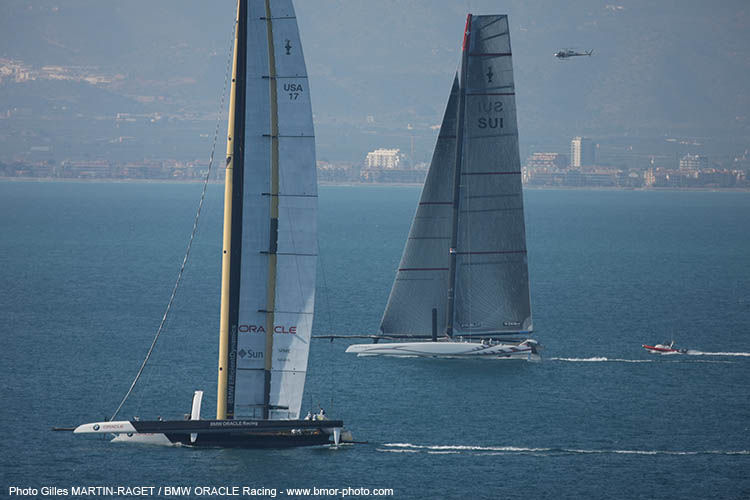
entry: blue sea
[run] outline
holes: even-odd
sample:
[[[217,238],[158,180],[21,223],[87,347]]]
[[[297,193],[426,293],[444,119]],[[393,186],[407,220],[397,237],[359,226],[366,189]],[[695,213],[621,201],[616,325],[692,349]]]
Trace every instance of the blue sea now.
[[[318,488],[390,493],[392,498],[750,498],[750,193],[728,192],[529,190],[525,194],[531,290],[536,337],[544,346],[542,362],[359,358],[344,353],[347,341],[313,341],[304,405],[343,419],[360,444],[331,449],[251,450],[197,449],[117,444],[99,438],[49,430],[54,426],[72,426],[110,416],[127,390],[158,327],[184,255],[201,189],[199,184],[0,182],[0,317],[2,384],[0,403],[0,491],[8,497],[11,487],[34,488],[37,494],[76,487],[186,486],[195,497],[207,486],[266,488],[263,498],[296,497],[290,488]],[[420,193],[419,187],[372,186],[321,186],[316,334],[375,333]],[[195,389],[206,390],[203,415],[210,418],[215,408],[221,223],[223,187],[211,184],[188,268],[152,361],[119,418],[183,418]],[[690,355],[651,355],[640,344],[671,341],[692,350]]]

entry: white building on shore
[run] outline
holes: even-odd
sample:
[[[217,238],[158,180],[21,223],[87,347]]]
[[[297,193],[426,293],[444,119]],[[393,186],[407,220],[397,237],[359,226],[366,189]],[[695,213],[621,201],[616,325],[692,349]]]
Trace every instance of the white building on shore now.
[[[399,167],[400,159],[400,149],[378,149],[368,153],[366,157],[366,167],[370,168],[395,169]]]

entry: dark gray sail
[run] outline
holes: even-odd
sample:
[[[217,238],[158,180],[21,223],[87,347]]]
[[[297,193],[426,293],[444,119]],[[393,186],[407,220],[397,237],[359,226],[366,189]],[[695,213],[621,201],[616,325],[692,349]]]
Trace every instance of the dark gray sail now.
[[[463,151],[460,163],[460,179],[455,281],[454,335],[528,332],[532,330],[520,163],[513,74],[508,19],[505,15],[471,16],[469,20],[463,86],[465,106],[463,128]]]
[[[437,309],[437,332],[458,336],[528,333],[532,330],[514,83],[507,15],[468,16],[462,58],[461,78],[454,83],[427,178],[380,328],[382,334],[429,335],[432,324],[432,310]]]
[[[381,323],[380,332],[387,334],[402,334],[429,335],[432,327],[432,308],[437,309],[437,331],[442,333],[445,327],[446,292],[448,280],[448,265],[452,222],[452,180],[455,169],[456,128],[458,99],[458,78],[455,77],[428,173],[396,276]]]

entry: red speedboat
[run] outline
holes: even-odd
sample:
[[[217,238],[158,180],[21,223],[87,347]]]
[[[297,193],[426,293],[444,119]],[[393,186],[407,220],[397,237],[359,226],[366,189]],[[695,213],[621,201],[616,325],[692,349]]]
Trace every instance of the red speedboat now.
[[[679,349],[674,347],[674,340],[668,344],[663,344],[649,345],[643,344],[642,347],[652,353],[665,354],[671,353],[682,354],[686,354],[688,349]]]

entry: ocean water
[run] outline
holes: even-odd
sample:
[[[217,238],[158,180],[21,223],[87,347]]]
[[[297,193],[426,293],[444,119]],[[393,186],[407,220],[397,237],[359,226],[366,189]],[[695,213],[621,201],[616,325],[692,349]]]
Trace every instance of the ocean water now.
[[[750,489],[750,193],[530,190],[525,195],[532,300],[537,338],[544,346],[542,362],[359,358],[344,353],[347,342],[314,341],[304,406],[324,406],[331,417],[342,418],[362,445],[284,450],[210,450],[115,444],[102,439],[50,431],[51,426],[69,426],[110,416],[129,386],[159,324],[187,244],[201,187],[197,184],[0,182],[0,319],[2,382],[0,405],[0,491],[7,496],[12,486],[32,488],[86,486],[186,486],[233,486],[275,489],[276,497],[291,497],[286,488],[387,488],[398,498],[749,498]],[[315,333],[373,333],[377,329],[419,194],[419,187],[334,186],[320,188],[320,259]],[[210,189],[193,253],[166,329],[141,382],[119,417],[178,418],[189,410],[193,389],[205,389],[204,417],[214,413],[217,346],[222,188],[213,184]],[[692,354],[663,356],[647,354],[640,345],[673,339]]]

